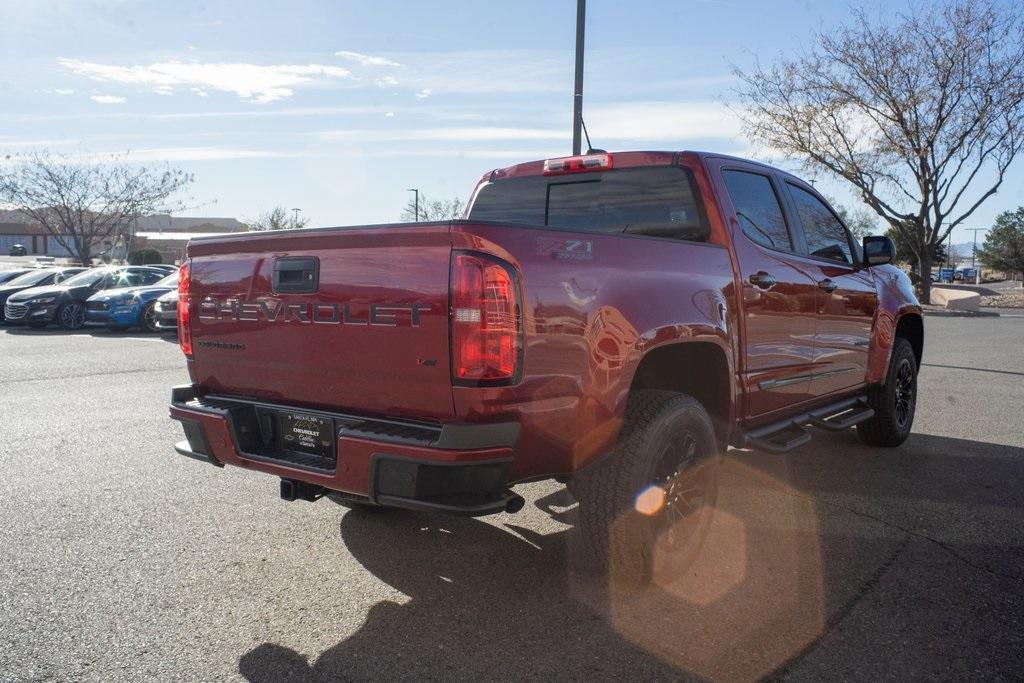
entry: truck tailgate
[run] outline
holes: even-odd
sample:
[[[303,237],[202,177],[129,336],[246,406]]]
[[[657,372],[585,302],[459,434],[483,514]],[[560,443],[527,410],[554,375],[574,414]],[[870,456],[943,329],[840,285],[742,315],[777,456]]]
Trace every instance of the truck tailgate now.
[[[447,316],[450,250],[449,223],[292,231],[198,240],[190,242],[193,357],[189,365],[194,384],[204,393],[229,395],[271,402],[386,416],[405,416],[442,420],[453,415]]]

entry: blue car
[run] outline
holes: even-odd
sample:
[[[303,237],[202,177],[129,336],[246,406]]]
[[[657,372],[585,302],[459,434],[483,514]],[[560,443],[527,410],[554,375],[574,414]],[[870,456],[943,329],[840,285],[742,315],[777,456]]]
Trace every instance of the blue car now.
[[[104,324],[112,329],[121,330],[136,326],[146,332],[156,332],[158,319],[155,307],[157,299],[164,294],[177,288],[178,282],[178,273],[173,273],[152,284],[147,285],[106,290],[91,296],[87,301],[87,322]]]

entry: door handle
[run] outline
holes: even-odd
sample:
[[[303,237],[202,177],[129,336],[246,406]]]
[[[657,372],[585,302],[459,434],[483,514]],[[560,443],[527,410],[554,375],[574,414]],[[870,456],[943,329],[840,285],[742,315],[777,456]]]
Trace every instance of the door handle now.
[[[761,271],[749,276],[749,282],[757,288],[765,290],[769,290],[777,284],[777,280],[771,274]]]
[[[828,293],[830,293],[834,291],[838,288],[838,284],[828,278],[826,278],[817,283],[818,287]]]

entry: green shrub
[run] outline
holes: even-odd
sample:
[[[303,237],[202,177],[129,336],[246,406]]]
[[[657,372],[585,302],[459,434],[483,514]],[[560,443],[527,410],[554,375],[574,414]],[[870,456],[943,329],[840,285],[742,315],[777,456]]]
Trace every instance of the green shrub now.
[[[139,265],[158,264],[162,263],[162,258],[159,252],[155,249],[148,247],[131,252],[128,256],[128,262],[132,265]]]

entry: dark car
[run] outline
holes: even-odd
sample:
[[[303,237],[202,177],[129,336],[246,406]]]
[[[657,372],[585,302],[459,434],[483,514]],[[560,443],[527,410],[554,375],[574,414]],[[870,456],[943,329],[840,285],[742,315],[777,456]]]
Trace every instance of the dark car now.
[[[9,256],[26,256],[28,252],[26,247],[21,244],[15,244],[11,246],[9,252]]]
[[[5,284],[25,274],[34,271],[31,269],[21,268],[17,269],[5,271],[0,271],[0,285]]]
[[[68,267],[66,268],[52,268],[23,271],[22,274],[0,285],[0,322],[5,322],[4,307],[9,297],[14,294],[32,288],[60,284],[71,277],[85,270],[83,267]]]
[[[9,296],[5,306],[5,317],[8,322],[24,322],[33,327],[41,328],[55,322],[67,330],[74,330],[85,326],[87,309],[86,300],[96,292],[112,288],[136,286],[154,283],[167,275],[161,271],[146,267],[117,267],[86,270],[57,285],[31,288]]]

